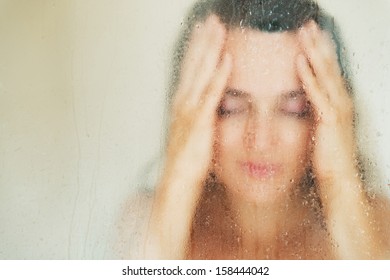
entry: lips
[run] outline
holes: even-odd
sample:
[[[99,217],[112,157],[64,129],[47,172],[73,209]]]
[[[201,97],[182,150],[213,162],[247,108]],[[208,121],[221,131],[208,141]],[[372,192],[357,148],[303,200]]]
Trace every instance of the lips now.
[[[254,178],[261,179],[265,179],[273,177],[276,173],[280,171],[280,165],[267,163],[258,163],[247,161],[248,162],[243,162],[242,161],[241,166],[245,173]]]

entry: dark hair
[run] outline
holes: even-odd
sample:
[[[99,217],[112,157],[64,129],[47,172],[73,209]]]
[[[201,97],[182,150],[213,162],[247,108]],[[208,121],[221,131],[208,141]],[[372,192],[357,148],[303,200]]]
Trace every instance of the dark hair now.
[[[319,13],[319,8],[317,4],[310,0],[288,0],[284,1],[276,0],[245,0],[241,1],[227,0],[216,0],[214,1],[207,1],[210,7],[208,10],[209,13],[213,13],[219,16],[222,22],[228,26],[239,27],[246,27],[268,32],[275,32],[295,30],[301,26],[306,22],[310,20],[314,20],[318,23]],[[202,10],[204,3],[200,3],[198,9]]]

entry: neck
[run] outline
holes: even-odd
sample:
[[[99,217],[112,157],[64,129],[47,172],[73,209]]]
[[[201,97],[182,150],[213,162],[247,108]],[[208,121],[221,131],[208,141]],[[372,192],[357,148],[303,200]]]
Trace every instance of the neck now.
[[[237,226],[242,250],[243,250],[245,255],[255,257],[262,256],[262,258],[280,258],[279,253],[285,251],[282,247],[288,244],[291,248],[291,243],[296,241],[299,238],[304,238],[304,230],[302,226],[305,220],[308,220],[310,215],[307,207],[303,207],[303,200],[298,191],[297,193],[287,195],[269,203],[260,203],[244,201],[239,198],[232,199],[230,196],[230,201],[234,222]]]

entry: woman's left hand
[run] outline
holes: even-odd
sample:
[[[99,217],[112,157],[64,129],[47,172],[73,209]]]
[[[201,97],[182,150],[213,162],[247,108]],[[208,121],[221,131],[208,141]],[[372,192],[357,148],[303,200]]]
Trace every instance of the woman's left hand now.
[[[328,33],[320,29],[316,23],[310,22],[300,29],[298,34],[303,53],[298,55],[297,62],[298,75],[302,83],[308,99],[313,107],[313,119],[314,123],[312,160],[313,170],[316,176],[318,191],[322,202],[324,217],[334,246],[336,258],[351,259],[388,258],[389,250],[388,233],[390,229],[387,220],[383,219],[383,205],[389,205],[367,197],[365,189],[358,170],[354,129],[354,107],[339,66],[335,45]]]
[[[314,129],[313,138],[313,168],[319,182],[326,185],[338,182],[346,176],[351,177],[356,177],[357,173],[355,149],[356,146],[354,138],[354,115],[353,102],[349,95],[345,82],[342,76],[338,62],[335,44],[328,33],[320,29],[316,23],[312,21],[300,29],[298,34],[302,49],[302,54],[298,55],[297,63],[298,75],[301,80],[308,99],[313,107]]]

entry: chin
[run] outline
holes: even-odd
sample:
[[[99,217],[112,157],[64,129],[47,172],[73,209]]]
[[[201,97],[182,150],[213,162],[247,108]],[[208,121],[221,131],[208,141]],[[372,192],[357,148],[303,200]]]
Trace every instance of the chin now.
[[[283,182],[272,180],[261,181],[247,180],[242,180],[242,182],[236,182],[229,184],[226,180],[224,184],[228,195],[232,200],[245,202],[250,203],[262,204],[264,205],[268,203],[274,203],[278,201],[287,199],[292,191],[293,187],[291,182]]]

